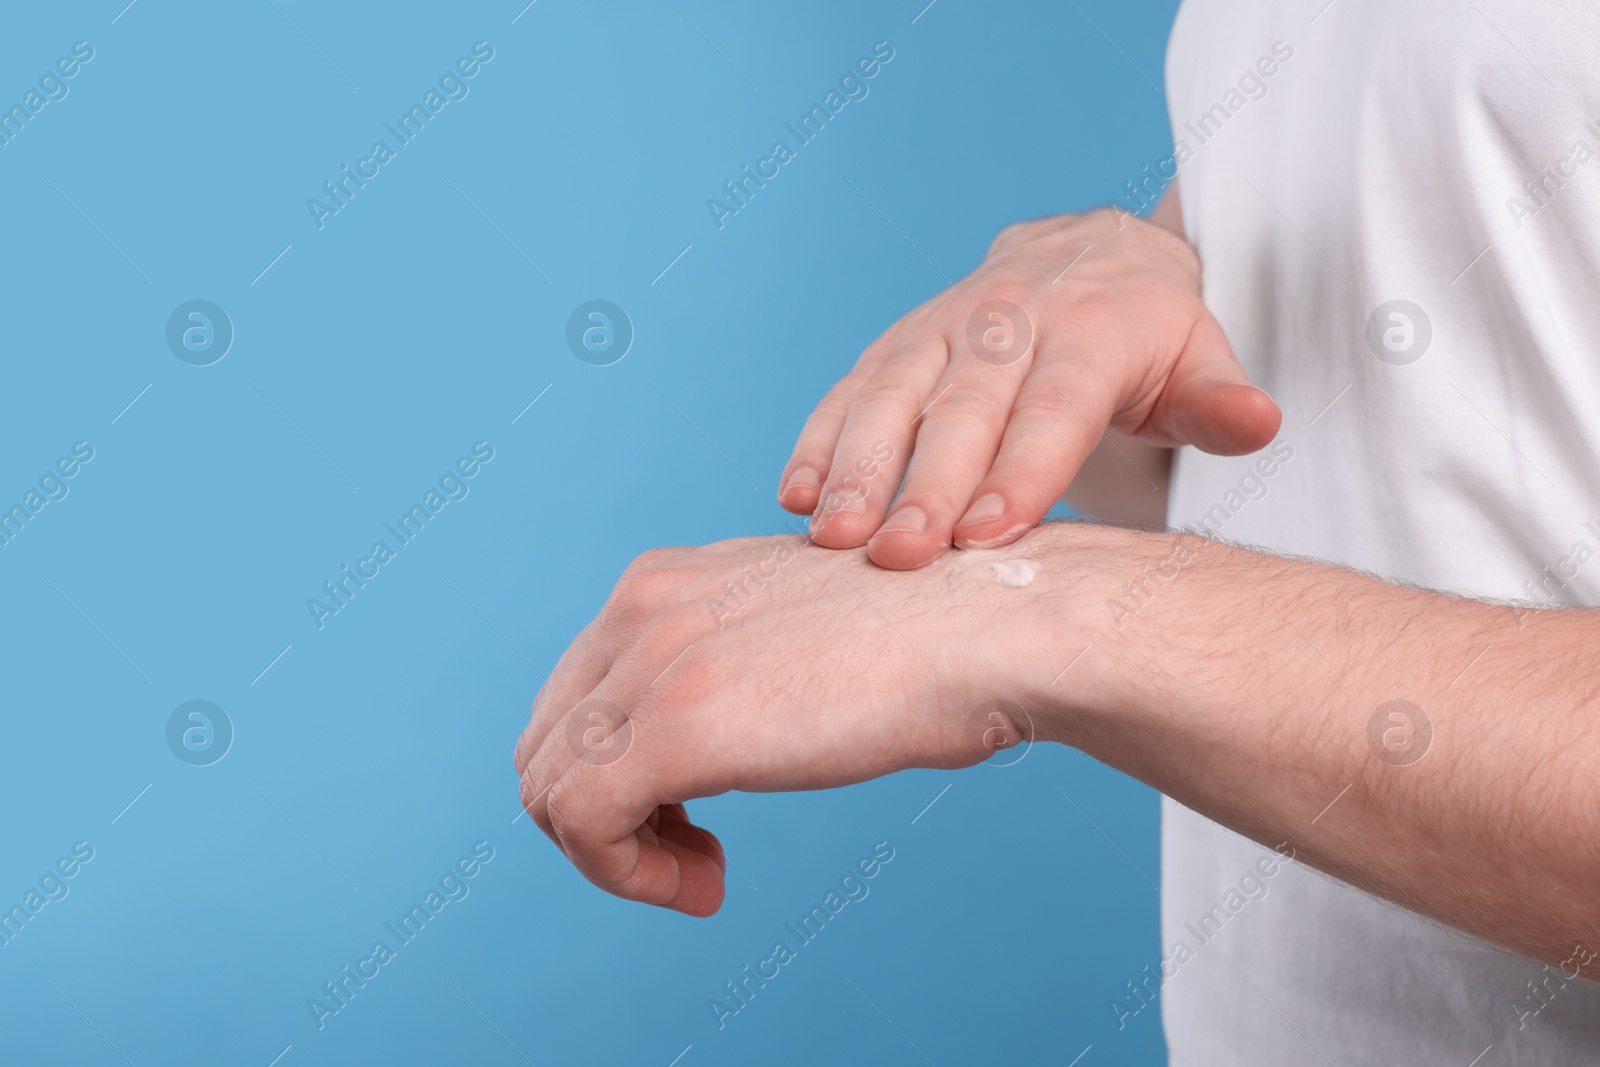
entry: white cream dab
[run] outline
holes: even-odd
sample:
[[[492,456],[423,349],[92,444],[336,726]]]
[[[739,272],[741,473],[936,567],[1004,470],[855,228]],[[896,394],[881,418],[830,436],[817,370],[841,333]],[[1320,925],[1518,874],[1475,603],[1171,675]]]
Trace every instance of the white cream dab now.
[[[966,573],[982,572],[992,576],[995,581],[1012,588],[1026,588],[1038,574],[1041,564],[1037,559],[1010,556],[1004,549],[964,549],[957,551],[957,566]]]
[[[1017,559],[1015,560],[996,561],[991,564],[997,579],[1000,583],[1013,588],[1024,588],[1032,582],[1040,568],[1038,561],[1030,559]]]

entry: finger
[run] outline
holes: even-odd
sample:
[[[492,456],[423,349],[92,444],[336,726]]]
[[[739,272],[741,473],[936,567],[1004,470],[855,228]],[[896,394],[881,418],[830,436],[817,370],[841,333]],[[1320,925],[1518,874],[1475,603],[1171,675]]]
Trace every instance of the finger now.
[[[536,696],[531,708],[529,722],[520,736],[514,751],[514,766],[520,777],[553,723],[562,719],[577,701],[592,691],[601,683],[609,669],[609,657],[604,651],[604,643],[597,639],[597,619],[588,624],[563,654],[549,677]]]
[[[656,824],[653,828],[661,839],[670,841],[711,857],[725,875],[727,865],[725,852],[719,839],[708,831],[692,823],[683,804],[660,805],[656,810]]]
[[[896,345],[897,329],[893,328],[867,347],[850,372],[830,389],[804,425],[780,482],[779,497],[780,505],[795,514],[811,514],[816,510],[825,478],[832,464],[838,441],[851,404],[862,385],[886,362]]]
[[[942,335],[929,332],[896,352],[863,384],[852,403],[836,449],[828,480],[809,527],[814,542],[827,548],[852,548],[862,546],[878,530],[901,482],[916,435],[920,414],[949,363],[949,347]]]
[[[653,831],[646,825],[653,811],[673,796],[684,796],[684,783],[676,790],[652,780],[653,769],[641,758],[604,765],[575,763],[549,792],[548,812],[556,838],[577,869],[595,885],[615,895],[700,916],[714,914],[726,893],[720,845],[709,847],[714,838],[689,834],[690,823],[664,817],[657,822],[666,832]],[[678,770],[666,769],[675,776],[684,775],[689,760],[677,760]],[[688,791],[700,795],[720,789],[688,785]]]
[[[1203,308],[1149,418],[1147,425],[1168,439],[1159,443],[1193,445],[1204,451],[1221,455],[1239,455],[1252,452],[1270,443],[1281,425],[1282,413],[1266,393],[1250,385],[1244,370],[1233,354],[1220,324]]]
[[[637,640],[640,615],[652,613],[663,603],[681,603],[683,577],[671,565],[683,549],[653,549],[641,554],[627,568],[602,611],[567,650],[538,702],[518,747],[517,759],[523,805],[535,822],[549,835],[546,793],[573,762],[608,763],[625,756],[632,739],[631,704],[623,707],[609,699],[604,684],[620,648],[628,648]],[[677,648],[674,663],[687,649]]]
[[[859,378],[852,373],[836,383],[822,399],[804,424],[780,482],[779,501],[781,506],[794,514],[810,514],[816,508],[825,474],[831,464],[839,434],[844,424],[851,400],[859,386]]]
[[[549,724],[529,756],[521,773],[519,785],[523,806],[535,823],[560,847],[560,842],[553,829],[548,811],[549,794],[558,782],[578,764],[607,765],[617,762],[627,755],[633,741],[633,723],[629,711],[591,691],[572,706],[564,716]]]
[[[1032,361],[1031,352],[1014,363],[995,365],[957,347],[917,432],[904,487],[889,516],[870,542],[868,553],[873,562],[890,569],[903,570],[923,566],[951,544],[953,528],[973,502],[973,493],[995,458],[1016,393]]]
[[[1025,381],[1016,398],[999,451],[990,470],[974,492],[972,504],[953,530],[954,542],[960,548],[996,548],[1010,543],[1038,523],[1060,498],[1082,464],[1101,439],[1112,414],[1108,391],[1088,386],[1069,363],[1058,362],[1047,368],[1042,365]]]

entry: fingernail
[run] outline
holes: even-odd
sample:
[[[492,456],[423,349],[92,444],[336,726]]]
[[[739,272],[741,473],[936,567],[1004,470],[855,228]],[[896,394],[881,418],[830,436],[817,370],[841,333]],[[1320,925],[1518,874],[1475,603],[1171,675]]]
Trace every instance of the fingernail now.
[[[928,518],[923,509],[915,506],[908,506],[897,509],[878,530],[879,534],[900,532],[923,533],[927,526]]]
[[[1002,517],[1005,510],[1005,501],[1002,495],[995,493],[989,493],[974,501],[966,513],[957,525],[962,526],[986,523]]]
[[[784,487],[784,494],[798,488],[816,488],[821,480],[817,470],[808,466],[804,466],[792,472],[786,481]]]

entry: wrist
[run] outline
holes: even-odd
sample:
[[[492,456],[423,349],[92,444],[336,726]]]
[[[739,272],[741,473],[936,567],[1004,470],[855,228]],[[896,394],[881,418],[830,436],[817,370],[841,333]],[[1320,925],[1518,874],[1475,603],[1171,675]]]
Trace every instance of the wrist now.
[[[1173,531],[1144,531],[1081,522],[1049,523],[1031,535],[1034,554],[1043,561],[1022,629],[1026,635],[1014,648],[1016,698],[1034,719],[1039,736],[1093,752],[1108,729],[1124,729],[1132,718],[1153,707],[1176,705],[1183,689],[1184,625],[1189,613],[1180,605],[1195,572],[1236,550],[1201,536]]]

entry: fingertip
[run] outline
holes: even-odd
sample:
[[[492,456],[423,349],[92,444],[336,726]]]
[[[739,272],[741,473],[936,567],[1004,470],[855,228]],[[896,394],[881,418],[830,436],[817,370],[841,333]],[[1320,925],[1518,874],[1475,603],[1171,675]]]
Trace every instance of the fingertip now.
[[[1243,383],[1217,379],[1211,379],[1191,386],[1196,391],[1174,415],[1182,436],[1202,451],[1218,455],[1243,455],[1260,449],[1272,440],[1282,426],[1282,412],[1269,395],[1259,388]]]
[[[677,890],[662,906],[699,918],[709,917],[719,910],[726,896],[725,862],[720,845],[706,832],[698,831],[716,845],[713,851],[707,851],[703,842],[688,843],[665,835],[660,847],[670,853],[677,866]]]
[[[821,478],[814,467],[802,465],[786,475],[778,494],[779,505],[794,514],[809,514],[815,511],[820,500]]]
[[[725,898],[725,884],[720,878],[715,884],[715,892],[684,898],[666,906],[671,909],[696,918],[708,918],[718,912]]]
[[[816,487],[798,486],[786,486],[779,494],[778,499],[780,506],[790,513],[800,515],[809,515],[815,511],[819,500],[819,491]]]
[[[886,570],[907,571],[919,569],[930,563],[949,547],[949,541],[924,533],[914,533],[902,531],[881,532],[872,538],[867,547],[868,558],[874,564]]]
[[[814,515],[809,525],[809,532],[813,542],[821,547],[833,549],[854,549],[866,545],[875,532],[875,521],[861,510],[852,507],[830,509]]]
[[[1241,410],[1241,422],[1246,438],[1246,451],[1254,451],[1265,446],[1275,438],[1281,428],[1283,418],[1282,411],[1268,393],[1253,386],[1240,387],[1243,394],[1238,400]]]
[[[705,837],[709,848],[706,854],[716,863],[719,870],[725,875],[727,867],[725,851],[720,841],[711,833],[696,827],[697,831]]]
[[[719,839],[711,832],[691,822],[683,804],[672,804],[658,809],[659,819],[655,828],[659,838],[708,855],[724,873],[727,865],[724,849]]]
[[[954,545],[960,549],[985,549],[1002,547],[1015,541],[1035,525],[1038,519],[1019,514],[1014,506],[1000,492],[980,490],[973,503],[954,529]]]

